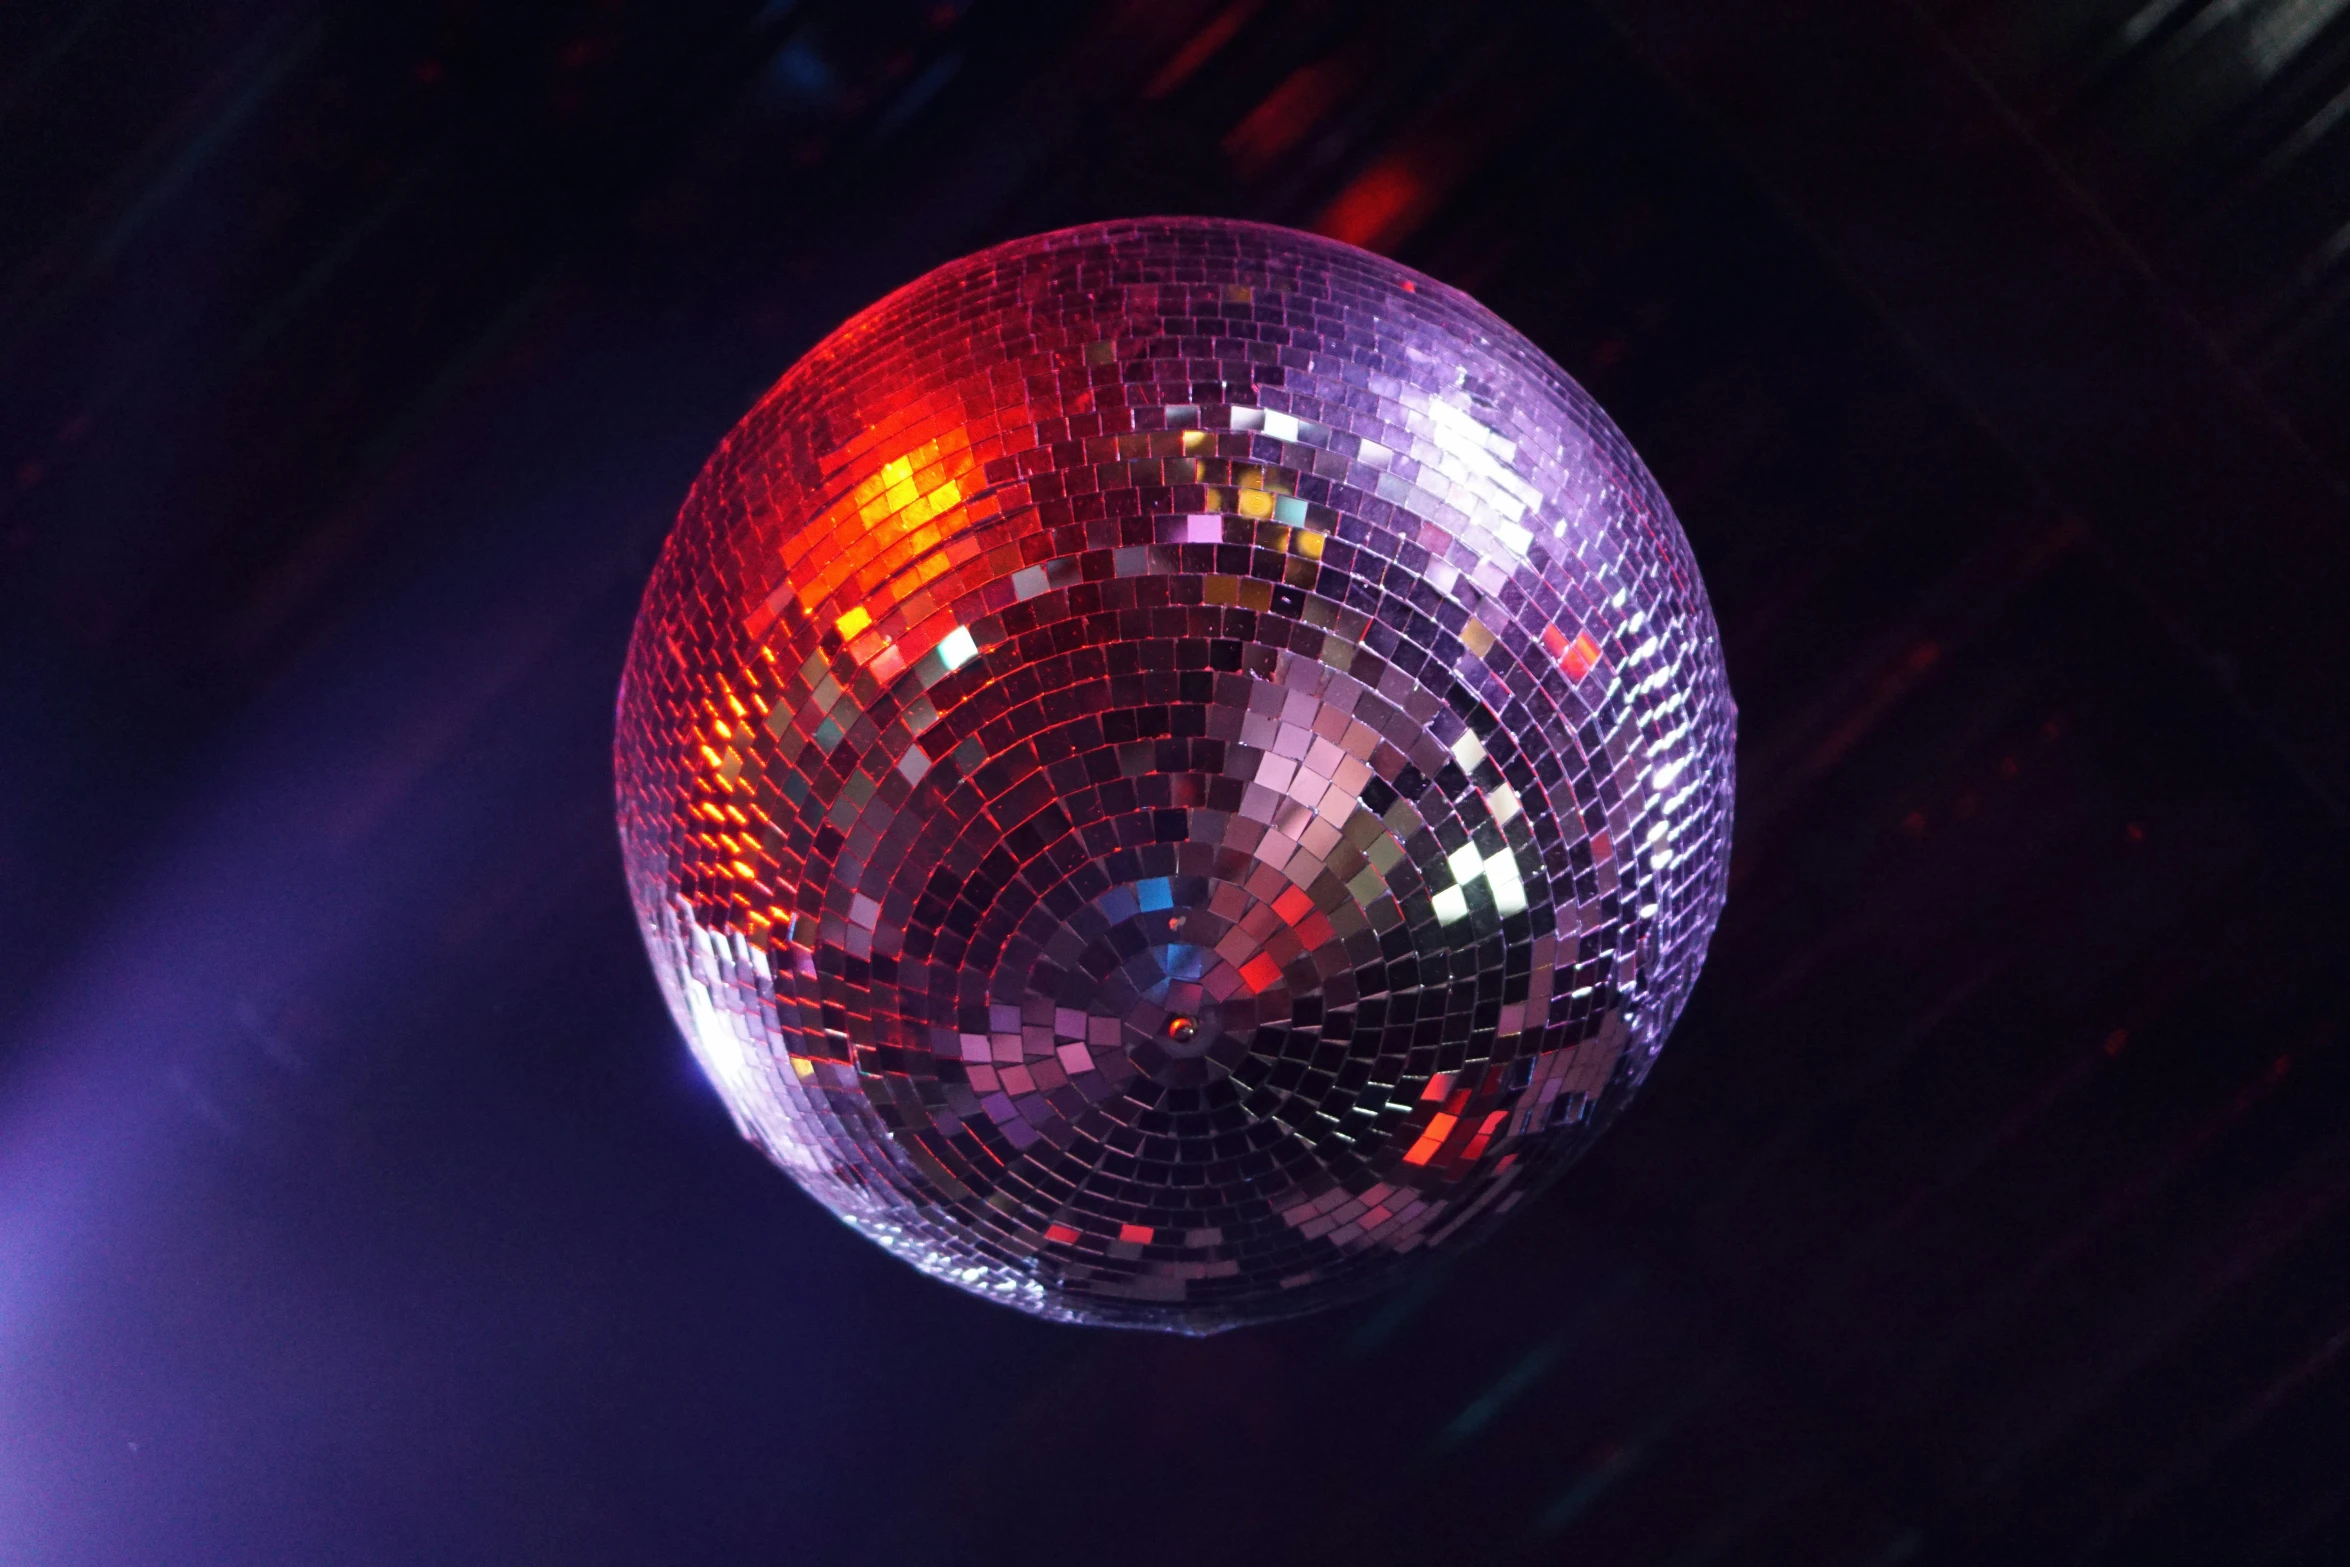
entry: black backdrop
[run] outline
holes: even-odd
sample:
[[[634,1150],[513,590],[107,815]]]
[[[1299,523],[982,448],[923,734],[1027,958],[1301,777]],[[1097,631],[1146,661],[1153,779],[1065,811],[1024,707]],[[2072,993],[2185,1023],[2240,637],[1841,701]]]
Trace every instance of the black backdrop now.
[[[2345,163],[2341,133],[2288,112],[2350,57],[2339,21],[2218,100],[2196,18],[2280,8],[2110,5],[1394,4],[1281,0],[472,4],[94,3],[0,13],[0,1555],[9,1563],[2335,1561],[2350,1547],[2350,1058],[2344,958],[2343,439],[2339,269],[2266,208],[2282,146]],[[1194,1343],[1038,1325],[927,1283],[838,1227],[737,1141],[664,1016],[625,909],[610,818],[610,702],[637,591],[698,462],[761,388],[847,312],[948,257],[1025,231],[1149,211],[1223,212],[1336,231],[1464,285],[1544,345],[1614,412],[1676,501],[1715,595],[1744,726],[1733,898],[1694,1005],[1636,1109],[1551,1195],[1424,1288],[1333,1317]]]

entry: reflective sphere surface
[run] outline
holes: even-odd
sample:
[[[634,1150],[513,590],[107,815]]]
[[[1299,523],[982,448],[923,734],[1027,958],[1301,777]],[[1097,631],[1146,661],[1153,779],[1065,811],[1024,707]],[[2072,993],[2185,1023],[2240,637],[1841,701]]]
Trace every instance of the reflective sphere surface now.
[[[626,667],[617,733],[620,823],[633,900],[671,1009],[744,1132],[843,1220],[932,1275],[1047,1317],[1205,1332],[1351,1299],[1479,1233],[1558,1172],[1636,1090],[1690,991],[1721,906],[1728,857],[1734,720],[1712,617],[1682,531],[1643,466],[1598,406],[1534,347],[1468,297],[1383,258],[1280,228],[1180,218],[1102,224],[1008,244],[941,268],[864,311],[807,354],[732,432],[694,486],[648,590]]]

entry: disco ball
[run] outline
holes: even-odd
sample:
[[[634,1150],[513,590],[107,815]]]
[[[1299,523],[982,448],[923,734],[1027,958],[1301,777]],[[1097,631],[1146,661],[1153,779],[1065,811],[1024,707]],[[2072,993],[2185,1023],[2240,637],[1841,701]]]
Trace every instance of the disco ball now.
[[[931,272],[850,320],[797,363],[726,438],[685,501],[638,617],[618,709],[618,814],[632,899],[671,1011],[744,1133],[845,1222],[931,1275],[1048,1318],[1202,1333],[1353,1299],[1474,1238],[1555,1175],[1635,1092],[1690,991],[1724,897],[1735,721],[1713,619],[1683,533],[1644,467],[1603,411],[1538,349],[1465,295],[1382,257],[1272,226],[1185,219],[1094,224],[997,247]]]

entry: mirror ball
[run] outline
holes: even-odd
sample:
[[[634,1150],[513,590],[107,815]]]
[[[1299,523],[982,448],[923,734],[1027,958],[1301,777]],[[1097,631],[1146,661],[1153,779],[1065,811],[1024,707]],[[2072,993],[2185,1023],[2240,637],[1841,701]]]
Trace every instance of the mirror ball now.
[[[744,1134],[843,1221],[920,1269],[981,1296],[1059,1320],[1205,1333],[1354,1300],[1475,1239],[1558,1174],[1636,1092],[1691,990],[1725,897],[1736,721],[1711,610],[1682,528],[1624,435],[1545,354],[1465,294],[1390,260],[1308,233],[1185,217],[1100,223],[1000,245],[932,271],[855,316],[797,362],[725,439],[692,488],[647,590],[626,663],[616,730],[619,821],[632,901],[671,1011]]]

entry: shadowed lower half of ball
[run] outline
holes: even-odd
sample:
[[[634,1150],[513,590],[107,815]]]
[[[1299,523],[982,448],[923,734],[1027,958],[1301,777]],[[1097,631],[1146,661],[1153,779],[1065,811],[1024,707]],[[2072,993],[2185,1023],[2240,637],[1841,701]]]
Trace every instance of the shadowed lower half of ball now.
[[[931,1275],[1049,1318],[1203,1333],[1359,1297],[1477,1236],[1563,1168],[1637,1088],[1687,997],[1721,906],[1728,854],[1735,723],[1712,616],[1680,526],[1621,433],[1563,371],[1468,297],[1373,254],[1261,225],[1171,218],[1096,225],[1000,246],[931,273],[852,319],[797,364],[729,436],[695,485],[645,596],[620,695],[619,821],[634,903],[671,1009],[744,1132],[841,1218]]]

